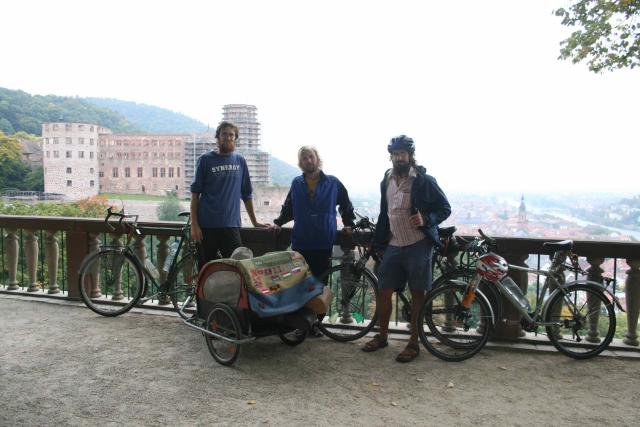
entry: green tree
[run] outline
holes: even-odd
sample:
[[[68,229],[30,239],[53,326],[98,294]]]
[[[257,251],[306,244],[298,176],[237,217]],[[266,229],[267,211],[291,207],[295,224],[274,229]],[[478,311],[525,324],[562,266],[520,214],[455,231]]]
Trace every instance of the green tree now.
[[[180,203],[176,191],[167,191],[167,197],[157,208],[157,215],[159,220],[164,221],[176,221],[182,218],[177,217],[181,210]]]
[[[561,8],[554,11],[555,15],[562,18],[562,25],[576,29],[566,40],[562,41],[559,59],[571,59],[574,64],[586,60],[590,71],[599,72],[606,70],[611,71],[618,68],[634,68],[640,65],[640,0],[579,0],[573,2],[569,9]]]
[[[44,192],[44,178],[43,167],[39,167],[29,171],[25,179],[25,190],[35,191],[39,191]]]
[[[0,189],[7,188],[15,188],[24,189],[25,185],[25,180],[30,170],[22,159],[21,152],[21,146],[18,141],[5,135],[0,132]]]
[[[6,118],[2,117],[0,117],[0,132],[3,132],[7,134],[11,134],[14,133],[14,129],[12,125]]]

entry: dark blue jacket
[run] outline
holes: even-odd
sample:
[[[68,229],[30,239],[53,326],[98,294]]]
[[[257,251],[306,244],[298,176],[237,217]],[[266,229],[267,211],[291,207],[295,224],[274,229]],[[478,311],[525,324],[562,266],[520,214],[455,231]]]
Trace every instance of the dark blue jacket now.
[[[437,228],[439,224],[448,218],[451,213],[451,207],[444,193],[438,185],[435,179],[431,176],[426,174],[426,169],[420,165],[415,167],[417,175],[412,185],[411,192],[411,210],[412,214],[419,212],[422,214],[425,224],[421,229],[425,234],[436,246],[440,245]],[[381,184],[381,197],[380,212],[376,226],[374,245],[375,251],[384,251],[389,243],[391,237],[386,193],[388,180],[390,176],[390,170],[386,172]]]
[[[353,226],[354,214],[352,205],[349,199],[347,190],[337,178],[320,172],[321,176],[316,188],[313,200],[309,198],[309,189],[304,179],[304,175],[294,178],[279,217],[274,220],[275,224],[281,226],[294,219],[294,225],[292,235],[292,250],[328,250],[332,248],[336,237],[337,225],[336,206],[338,206],[344,226]]]

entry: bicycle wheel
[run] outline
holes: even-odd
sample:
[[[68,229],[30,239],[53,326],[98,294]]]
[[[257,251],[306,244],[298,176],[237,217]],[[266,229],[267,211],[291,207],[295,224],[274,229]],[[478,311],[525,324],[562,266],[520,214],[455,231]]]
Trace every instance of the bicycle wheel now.
[[[193,252],[187,252],[185,256],[178,261],[167,280],[167,292],[175,309],[182,318],[186,319],[195,312],[195,301],[193,298],[184,311],[180,311],[188,297],[195,295],[198,273],[197,264],[197,260]]]
[[[475,355],[486,343],[491,332],[492,324],[490,308],[483,298],[475,298],[469,308],[465,308],[461,303],[465,290],[465,286],[454,284],[446,284],[428,293],[418,318],[418,334],[423,344],[428,351],[437,357],[446,361],[462,361]]]
[[[376,300],[378,292],[377,279],[368,269],[357,272],[352,264],[342,264],[334,266],[322,275],[320,280],[326,283],[330,288],[333,294],[333,300],[323,320],[319,324],[320,331],[327,336],[335,340],[344,342],[358,339],[366,335],[377,323]]]
[[[133,256],[115,249],[104,249],[87,257],[81,265],[78,284],[81,298],[90,309],[103,316],[115,316],[125,313],[138,303],[144,289],[144,276]]]
[[[228,339],[218,338],[205,334],[205,339],[210,353],[217,362],[223,365],[230,366],[235,362],[239,354],[239,345],[235,342],[241,338],[241,330],[238,318],[234,312],[228,305],[221,303],[216,303],[209,314],[207,320],[206,327],[208,331],[213,332]]]
[[[610,343],[615,333],[616,325],[616,319],[613,305],[602,291],[594,286],[582,284],[577,284],[566,287],[566,294],[558,292],[550,298],[545,309],[545,322],[556,322],[558,325],[546,327],[548,337],[557,350],[570,357],[577,359],[584,359],[592,357],[602,352]]]

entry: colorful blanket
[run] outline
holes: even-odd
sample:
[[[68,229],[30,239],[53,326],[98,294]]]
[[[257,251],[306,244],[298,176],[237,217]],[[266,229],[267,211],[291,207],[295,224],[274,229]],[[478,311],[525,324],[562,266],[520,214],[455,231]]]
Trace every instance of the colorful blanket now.
[[[290,251],[269,253],[262,256],[243,260],[223,259],[209,262],[202,270],[203,275],[209,277],[201,277],[202,291],[198,295],[208,301],[217,302],[227,302],[233,299],[238,301],[240,288],[243,281],[246,286],[250,309],[261,317],[268,317],[293,312],[304,306],[310,300],[323,292],[323,284],[312,276],[304,259],[298,252]],[[236,280],[230,271],[219,271],[214,264],[223,264],[237,271]],[[206,272],[212,270],[212,275]]]
[[[267,317],[296,311],[307,303],[312,298],[322,293],[323,285],[311,275],[307,263],[301,255],[294,251],[283,251],[270,253],[254,258],[238,261],[240,269],[249,292],[249,302],[252,310],[260,317]]]

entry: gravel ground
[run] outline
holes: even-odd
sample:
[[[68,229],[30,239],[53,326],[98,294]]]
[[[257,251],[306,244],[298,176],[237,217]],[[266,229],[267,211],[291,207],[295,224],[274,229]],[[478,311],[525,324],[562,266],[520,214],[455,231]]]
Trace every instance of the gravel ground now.
[[[262,338],[241,348],[240,358],[232,368],[218,365],[209,354],[202,336],[172,316],[129,313],[117,318],[102,318],[82,306],[31,301],[0,295],[0,425],[214,425],[372,425],[639,425],[640,403],[637,397],[640,372],[638,361],[607,356],[579,362],[555,353],[506,351],[487,348],[470,360],[460,363],[445,363],[423,351],[415,362],[403,366],[393,360],[405,342],[392,340],[390,347],[368,355],[360,351],[361,342],[342,344],[324,338],[308,340],[294,348],[282,344],[277,337]]]

